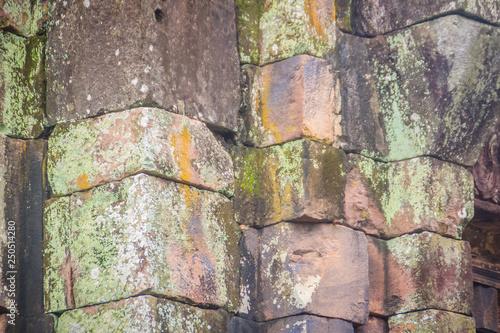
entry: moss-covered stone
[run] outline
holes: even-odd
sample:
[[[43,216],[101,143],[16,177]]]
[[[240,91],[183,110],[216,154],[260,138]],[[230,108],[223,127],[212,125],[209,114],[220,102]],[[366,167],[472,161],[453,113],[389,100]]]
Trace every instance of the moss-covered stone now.
[[[370,270],[370,313],[380,316],[384,316],[432,308],[470,315],[472,310],[473,293],[472,278],[472,262],[469,243],[443,237],[434,233],[425,232],[418,234],[410,234],[386,241],[368,236],[368,247]]]
[[[48,9],[49,5],[47,0],[2,0],[0,3],[0,28],[6,28],[15,30],[17,34],[30,37],[35,35],[41,31],[45,22],[48,17]]]
[[[250,65],[244,67],[249,80],[248,96],[243,97],[249,106],[248,119],[248,131],[246,135],[246,142],[252,146],[263,147],[283,143],[304,137],[315,140],[330,143],[336,142],[336,138],[341,135],[340,120],[340,89],[337,76],[333,74],[333,68],[327,61],[306,55],[300,55],[279,62],[256,68]]]
[[[231,202],[220,194],[201,190],[151,176],[140,174],[116,183],[111,183],[50,202],[47,206],[45,216],[45,302],[47,311],[57,311],[111,301],[145,293],[177,298],[198,304],[216,306],[234,310],[238,302],[238,249],[239,229],[235,223]]]
[[[298,223],[282,223],[260,229],[244,228],[241,245],[242,249],[240,300],[240,315],[246,318],[259,321],[264,321],[306,313],[332,318],[337,318],[363,325],[368,318],[368,261],[365,235],[361,232],[333,224],[319,223],[310,224]],[[276,323],[277,328],[283,323]]]
[[[430,310],[406,313],[390,317],[389,322],[390,332],[399,333],[421,333],[436,332],[459,333],[472,333],[476,332],[474,321],[474,318],[456,313],[436,310]]]
[[[229,318],[229,314],[222,310],[215,310],[203,309],[151,296],[139,296],[115,302],[64,312],[58,320],[56,333],[113,332],[122,332],[126,333],[141,332],[163,332],[174,333],[181,332],[192,333],[225,332]]]
[[[474,165],[484,141],[495,124],[500,104],[500,29],[461,17],[451,15],[420,24],[407,29],[370,39],[343,34],[338,55],[342,74],[342,132],[345,142],[344,148],[383,161],[396,161],[421,156],[433,156],[467,166]]]
[[[227,195],[233,195],[233,171],[231,158],[220,143],[203,123],[159,109],[147,108],[140,108],[106,115],[96,118],[58,125],[49,139],[49,147],[47,161],[47,172],[49,183],[55,195],[59,196],[86,189],[135,174],[144,172],[203,188],[221,192]]]
[[[303,0],[299,1],[289,0],[236,0],[238,18],[239,46],[240,60],[245,63],[262,64],[284,59],[300,54],[308,54],[321,57],[334,48],[336,40],[335,15],[334,0]]]
[[[12,137],[27,138],[35,138],[42,134],[44,118],[44,70],[43,63],[45,42],[43,37],[35,37],[28,39],[0,30],[0,132]]]
[[[346,177],[345,221],[346,225],[362,230],[366,233],[388,238],[423,230],[431,231],[444,235],[456,238],[461,238],[463,230],[474,214],[474,181],[472,175],[464,168],[455,164],[444,162],[434,158],[426,157],[388,163],[378,162],[352,153],[348,158],[355,167]]]
[[[270,225],[282,221],[331,221],[342,218],[342,206],[344,191],[344,176],[347,168],[345,155],[343,151],[330,146],[308,140],[297,140],[278,146],[274,146],[262,149],[240,147],[233,152],[233,158],[235,166],[235,192],[234,203],[236,219],[241,224],[260,226]]]

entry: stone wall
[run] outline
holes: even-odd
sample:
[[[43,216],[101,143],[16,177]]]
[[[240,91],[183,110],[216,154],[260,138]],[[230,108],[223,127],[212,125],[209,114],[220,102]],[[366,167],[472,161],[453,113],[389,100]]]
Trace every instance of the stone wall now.
[[[497,123],[500,107],[500,7],[495,1],[302,0],[84,0],[78,1],[0,0],[0,259],[0,327],[7,332],[230,332],[475,332],[471,246],[461,238],[465,227],[474,215],[474,176],[469,172]]]

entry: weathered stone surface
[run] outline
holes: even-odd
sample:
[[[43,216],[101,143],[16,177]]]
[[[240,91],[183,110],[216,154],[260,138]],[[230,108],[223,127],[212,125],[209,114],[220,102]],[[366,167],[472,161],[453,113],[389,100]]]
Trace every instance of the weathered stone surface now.
[[[461,238],[463,230],[474,214],[474,196],[473,191],[474,181],[472,175],[464,168],[455,164],[444,162],[434,158],[424,157],[389,163],[377,162],[359,155],[351,154],[348,159],[355,167],[346,175],[346,190],[344,207],[345,215],[345,224],[356,229],[360,229],[369,234],[384,237],[392,237],[423,230],[430,231],[456,238]]]
[[[44,22],[46,21],[48,8],[47,0],[37,0],[33,1],[21,0],[2,0],[0,3],[0,28],[3,29],[13,30],[24,36],[33,36],[38,33],[39,33],[42,28]]]
[[[42,296],[42,283],[41,268],[42,262],[41,253],[42,229],[42,206],[44,193],[42,187],[42,162],[47,143],[43,140],[18,140],[9,138],[0,134],[0,277],[0,307],[5,311],[26,316],[33,316],[43,313]]]
[[[300,316],[287,317],[262,324],[260,332],[265,333],[280,333],[282,332],[291,333],[353,333],[354,332],[352,323],[338,319],[333,319],[308,315],[298,315]]]
[[[37,137],[42,133],[44,116],[44,95],[43,71],[44,37],[23,38],[4,31],[0,31],[0,132],[13,137],[32,138]]]
[[[355,333],[388,333],[389,331],[388,323],[386,319],[370,316],[368,320],[367,324],[359,327],[354,330]]]
[[[259,0],[236,0],[238,16],[239,52],[241,61],[247,63],[262,64],[291,57],[295,55],[305,53],[320,57],[324,55],[329,51],[334,48],[336,39],[335,16],[335,5],[333,0],[302,0],[298,1],[290,0],[265,1]]]
[[[48,202],[45,214],[45,239],[44,262],[45,305],[48,311],[56,311],[110,301],[144,293],[174,297],[195,303],[236,309],[238,301],[238,263],[239,259],[238,242],[240,231],[235,222],[231,202],[224,196],[140,173],[117,183],[111,183]]]
[[[340,88],[338,82],[338,77],[334,75],[332,66],[325,60],[306,55],[301,55],[262,67],[257,67],[249,65],[244,67],[249,83],[248,94],[243,98],[248,107],[247,125],[248,129],[246,140],[249,144],[260,147],[283,143],[304,137],[332,144],[341,133],[340,122]]]
[[[389,317],[389,321],[390,333],[420,333],[437,332],[460,333],[475,333],[474,319],[472,317],[450,312],[435,310],[428,310],[424,311],[412,312]]]
[[[472,282],[472,271],[470,247],[467,242],[450,239],[428,232],[417,234],[406,235],[387,241],[368,236],[368,249],[370,269],[370,313],[381,316],[386,316],[406,312],[432,308],[467,314],[471,314],[473,297]]]
[[[200,120],[221,130],[235,130],[237,114],[240,102],[240,73],[237,53],[234,0],[159,1],[153,0],[99,1],[66,1],[58,0],[53,11],[53,28],[48,32],[47,65],[47,113],[50,124],[89,117],[108,112],[129,109],[136,106],[156,106]]]
[[[17,317],[16,320],[15,332],[43,333],[52,333],[56,332],[55,327],[56,329],[57,317],[52,314],[45,314],[37,316],[33,317]],[[11,331],[14,332],[14,330]]]
[[[267,320],[305,313],[346,320],[363,325],[368,317],[368,260],[366,250],[366,239],[363,233],[341,226],[330,224],[281,223],[261,229],[246,228],[243,233],[242,248],[241,286],[240,291],[241,302],[239,311],[241,316],[258,321]]]
[[[498,300],[498,292],[496,288],[484,286],[479,284],[474,284],[474,291],[473,316],[474,317],[476,330],[483,332],[498,332],[499,315]]]
[[[185,332],[225,332],[229,314],[222,310],[215,310],[203,309],[151,296],[141,296],[115,302],[64,312],[58,320],[57,333],[94,332],[166,332],[170,333]]]
[[[47,160],[47,174],[53,193],[58,196],[86,189],[142,172],[145,172],[192,185],[232,195],[233,191],[233,171],[231,157],[204,124],[186,117],[152,108],[139,108],[127,111],[105,115],[101,117],[58,125],[49,138],[49,148]]]
[[[383,34],[409,26],[427,20],[452,13],[463,15],[496,24],[500,24],[500,5],[497,1],[485,0],[461,0],[457,1],[437,0],[420,0],[408,2],[393,0],[358,0],[356,1],[346,0],[336,2],[337,18],[337,22],[340,29],[368,36]]]
[[[241,224],[260,226],[270,225],[282,221],[331,221],[342,218],[342,206],[344,191],[344,177],[346,169],[346,157],[343,151],[330,146],[307,140],[297,140],[282,145],[261,149],[240,147],[233,152],[235,167],[235,192],[234,203],[236,220]]]
[[[342,132],[345,142],[345,149],[384,161],[400,160],[421,156],[431,156],[469,166],[474,164],[498,114],[499,103],[500,57],[500,29],[457,16],[447,16],[390,34],[370,39],[343,34],[339,50],[342,75]]]

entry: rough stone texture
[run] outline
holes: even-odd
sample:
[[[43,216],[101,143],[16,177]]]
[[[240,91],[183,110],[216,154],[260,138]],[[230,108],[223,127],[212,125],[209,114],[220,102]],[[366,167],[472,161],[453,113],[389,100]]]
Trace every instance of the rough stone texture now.
[[[53,193],[58,196],[86,189],[126,177],[141,172],[145,172],[200,187],[232,195],[233,191],[233,171],[231,157],[204,124],[186,117],[152,108],[139,108],[132,110],[110,114],[96,118],[58,125],[50,136],[47,166],[48,177]]]
[[[332,143],[341,134],[340,121],[340,89],[337,76],[333,72],[333,67],[325,60],[306,55],[302,55],[261,67],[257,67],[249,65],[244,67],[249,83],[248,94],[243,98],[248,107],[246,142],[254,146],[262,147],[286,142],[305,137],[316,140]]]
[[[435,310],[428,310],[395,315],[389,318],[390,333],[421,333],[436,332],[459,333],[475,333],[474,319],[472,317],[450,312]]]
[[[245,228],[242,243],[241,281],[240,293],[241,300],[239,312],[245,318],[260,321],[305,313],[348,320],[358,324],[365,324],[368,317],[368,260],[366,250],[366,239],[363,233],[341,226],[330,224],[281,223],[261,229]]]
[[[475,284],[474,287],[474,293],[473,316],[475,320],[475,328],[481,332],[498,332],[499,324],[498,292],[496,288]]]
[[[35,37],[28,39],[0,30],[0,132],[13,137],[30,138],[38,137],[42,133],[44,117],[44,88],[43,77],[44,37]]]
[[[479,228],[475,223],[471,223],[465,230],[463,237],[466,240],[470,243],[472,253],[474,256],[475,261],[486,264],[498,272],[500,272],[500,232],[498,231],[496,226],[498,222],[490,223],[490,228]]]
[[[47,0],[0,0],[0,29],[13,30],[18,34],[25,36],[33,36],[41,31],[43,24],[47,18],[48,4]]]
[[[41,252],[42,246],[42,206],[44,195],[42,188],[42,162],[47,143],[43,140],[19,140],[8,138],[0,134],[0,268],[0,308],[4,311],[9,311],[13,302],[17,303],[15,308],[21,315],[32,316],[43,313],[42,296],[42,274],[41,270],[42,262]]]
[[[342,218],[342,207],[344,187],[344,177],[346,169],[346,158],[343,151],[330,146],[307,140],[297,140],[281,145],[262,149],[239,147],[233,152],[235,167],[235,192],[234,203],[236,220],[241,224],[260,226],[270,225],[282,221],[332,221]]]
[[[431,308],[457,312],[471,315],[473,298],[472,277],[472,269],[470,251],[470,247],[467,242],[450,239],[428,232],[417,234],[406,235],[387,241],[368,236],[368,249],[370,269],[370,313],[381,316],[386,316],[406,312]]]
[[[185,332],[225,332],[229,318],[229,314],[222,310],[215,310],[203,309],[151,296],[141,296],[115,302],[64,312],[58,320],[57,333],[94,332],[122,332],[126,333],[145,332],[166,332],[170,333]]]
[[[355,333],[388,333],[389,331],[388,323],[386,319],[370,316],[368,320],[367,324],[359,327],[354,330]]]
[[[344,34],[340,43],[339,56],[342,72],[342,132],[345,142],[343,148],[384,161],[400,160],[421,156],[431,156],[469,166],[474,164],[498,114],[499,102],[500,56],[500,29],[458,16],[447,16],[390,34],[370,39]]]
[[[229,323],[227,333],[352,333],[354,332],[352,323],[343,320],[313,316],[311,315],[300,315],[296,316],[288,317],[266,322],[256,322],[238,317],[233,317]]]
[[[46,314],[33,317],[16,317],[16,323],[15,330],[12,330],[12,332],[16,331],[17,332],[42,333],[52,333],[56,332],[57,317],[52,314]]]
[[[356,229],[360,229],[369,234],[384,237],[393,237],[408,233],[426,230],[456,238],[461,238],[463,230],[474,214],[474,196],[473,191],[474,181],[472,175],[463,167],[433,158],[425,157],[389,163],[377,162],[359,155],[351,154],[348,160],[356,167],[346,175],[346,190],[344,207],[345,215],[345,224]]]
[[[48,34],[47,63],[47,113],[50,124],[88,117],[107,112],[129,109],[136,106],[156,106],[200,120],[221,130],[235,130],[237,114],[240,102],[240,75],[237,51],[234,0],[160,1],[154,0],[98,1],[58,1],[54,5],[52,27]]]
[[[106,302],[144,293],[173,297],[194,303],[236,309],[238,302],[238,264],[239,258],[238,243],[240,231],[235,222],[231,202],[220,194],[202,190],[143,174],[139,174],[116,183],[111,183],[48,202],[45,212],[44,288],[46,310],[54,311]]]
[[[496,24],[500,24],[500,5],[497,1],[487,0],[461,0],[457,1],[437,0],[419,0],[408,2],[393,0],[359,0],[355,1],[347,0],[336,1],[337,21],[339,28],[345,31],[354,32],[358,34],[372,36],[386,33],[406,27],[427,20],[451,13],[455,13]]]
[[[237,0],[236,4],[238,15],[239,51],[241,61],[245,63],[262,64],[291,57],[295,55],[305,53],[321,57],[334,48],[336,40],[335,15],[335,5],[333,0],[276,0],[272,1],[264,0]]]

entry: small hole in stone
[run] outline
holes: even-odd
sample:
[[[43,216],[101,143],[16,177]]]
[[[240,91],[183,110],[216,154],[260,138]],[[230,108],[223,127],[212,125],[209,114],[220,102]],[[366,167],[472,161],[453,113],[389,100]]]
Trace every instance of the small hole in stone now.
[[[154,12],[155,18],[158,23],[162,22],[163,18],[164,18],[164,14],[161,9],[156,9]]]

